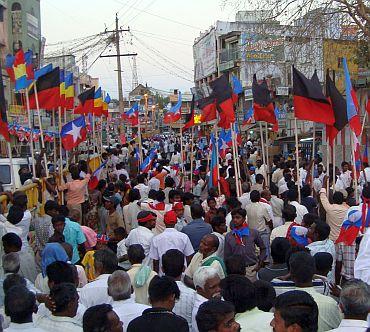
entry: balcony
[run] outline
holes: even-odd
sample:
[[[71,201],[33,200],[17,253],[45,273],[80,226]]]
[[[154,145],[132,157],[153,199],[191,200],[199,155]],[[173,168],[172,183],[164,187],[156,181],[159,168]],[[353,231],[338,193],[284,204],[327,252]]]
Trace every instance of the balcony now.
[[[221,50],[220,55],[220,71],[225,71],[229,69],[234,67],[236,61],[240,60],[240,50],[237,48],[232,48],[228,49],[225,49]]]

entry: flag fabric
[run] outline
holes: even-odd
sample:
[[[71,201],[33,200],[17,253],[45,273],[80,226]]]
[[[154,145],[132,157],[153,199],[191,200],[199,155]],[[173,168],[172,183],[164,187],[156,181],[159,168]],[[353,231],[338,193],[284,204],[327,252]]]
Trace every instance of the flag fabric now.
[[[208,122],[217,119],[217,111],[216,100],[213,96],[209,96],[204,98],[197,101],[198,107],[198,108],[202,110],[201,118],[200,121],[203,122]]]
[[[102,115],[103,107],[103,103],[101,87],[100,87],[95,91],[94,98],[94,107],[92,112],[97,116],[101,116]]]
[[[125,120],[131,124],[131,126],[137,126],[139,123],[139,104],[136,102],[131,108],[131,109],[126,112],[125,111],[122,115],[122,119]]]
[[[278,106],[275,106],[274,110],[276,121],[272,128],[272,129],[274,132],[278,132],[279,128],[278,117],[279,119],[279,110]]]
[[[169,124],[177,121],[181,118],[181,114],[182,98],[181,92],[179,92],[178,98],[178,102],[168,111],[166,113],[163,120],[165,124]]]
[[[4,86],[2,72],[1,63],[0,66],[0,133],[4,138],[5,140],[9,142],[10,140],[8,125],[7,120],[6,104],[4,90]]]
[[[60,69],[60,106],[63,107],[64,107],[65,103],[65,73],[64,69]]]
[[[254,112],[253,107],[250,107],[248,111],[244,111],[242,126],[244,126],[250,124],[252,121],[253,116]]]
[[[73,109],[74,105],[74,90],[73,77],[73,73],[68,73],[66,72],[64,77],[64,81],[65,85],[64,84],[65,91],[64,89],[65,94],[64,107],[67,109]]]
[[[322,123],[332,126],[335,121],[333,110],[329,101],[324,95],[318,80],[315,76],[311,79],[307,78],[293,66],[293,101],[295,117],[299,119]]]
[[[194,117],[195,113],[195,97],[193,94],[190,110],[190,114],[187,114],[185,118],[185,124],[182,130],[185,130],[195,125],[195,121]]]
[[[24,56],[26,68],[26,72],[27,80],[33,80],[34,78],[33,58],[33,52],[30,50],[28,50],[25,54],[24,52]]]
[[[254,73],[252,87],[253,101],[254,117],[256,121],[264,121],[273,124],[277,123],[274,110],[274,106],[268,86],[266,81],[264,78],[261,84],[258,84],[257,79]]]
[[[37,93],[39,108],[49,110],[56,108],[60,106],[60,71],[58,66],[51,71],[39,77],[35,83],[37,89]],[[36,101],[34,85],[30,87],[29,94],[29,99],[30,109],[36,109]]]
[[[237,76],[233,75],[232,76],[233,94],[233,99],[234,103],[237,103],[239,98],[239,96],[243,91],[242,85],[240,81]]]
[[[346,107],[346,102],[342,95],[338,90],[330,77],[328,70],[326,76],[326,94],[331,104],[334,114],[335,121],[333,126],[326,125],[326,135],[330,145],[332,146],[334,140],[337,135],[346,125],[348,123]]]
[[[356,94],[352,86],[348,68],[346,58],[343,58],[343,66],[345,78],[346,100],[346,105],[348,122],[350,127],[356,136],[360,136],[362,128],[361,126],[359,114],[359,105]]]
[[[86,115],[93,110],[94,106],[95,87],[93,87],[85,91],[78,96],[79,101],[79,105],[78,106],[74,108],[74,114],[79,114]]]
[[[140,166],[140,171],[143,173],[148,173],[152,166],[154,160],[157,156],[157,152],[156,149],[152,149],[149,154],[144,160],[142,164]]]
[[[366,139],[365,147],[362,158],[362,162],[365,163],[369,163],[368,152],[368,140],[366,135],[365,139]]]
[[[13,55],[9,54],[7,56],[6,54],[5,64],[6,70],[9,77],[12,82],[15,82],[15,78],[14,67],[13,68],[14,64],[15,57]]]
[[[232,133],[230,129],[228,130],[223,129],[220,132],[218,140],[218,146],[219,154],[222,159],[224,159],[228,150],[229,150],[232,145]]]
[[[88,119],[88,121],[86,125],[87,131],[91,133],[93,130],[93,120],[92,113],[88,113],[87,121]]]
[[[60,135],[64,149],[68,151],[79,145],[82,142],[86,140],[87,133],[86,128],[85,118],[83,115],[65,124],[62,128]]]
[[[348,246],[353,245],[359,233],[362,226],[362,212],[358,210],[353,210],[348,212],[348,219],[344,220],[344,221],[340,229],[340,233],[335,243],[337,244],[339,243],[343,243]]]
[[[27,53],[27,54],[25,58],[25,54],[21,48],[15,55],[13,64],[15,80],[15,90],[18,91],[22,89],[26,89],[31,83],[33,78],[33,76],[31,73],[31,68],[29,68],[33,65],[29,63],[30,61],[30,55],[32,61],[32,53]],[[28,61],[26,65],[26,57]],[[32,51],[27,51],[30,52]]]
[[[217,155],[217,149],[214,134],[213,136],[213,132],[211,135],[211,140],[210,145],[212,146],[211,150],[210,171],[209,184],[209,188],[216,187],[218,184],[217,160],[218,156]]]
[[[107,161],[106,161],[100,165],[92,174],[88,184],[88,188],[91,190],[94,190],[97,186],[99,182],[101,174],[107,163]]]
[[[242,143],[242,138],[240,133],[239,130],[237,122],[234,122],[233,126],[234,134],[235,132],[236,143],[239,145],[243,144]]]
[[[226,129],[230,128],[231,123],[235,122],[235,115],[233,97],[232,99],[233,92],[226,75],[222,75],[222,76],[210,82],[210,86],[213,91],[212,94],[215,98],[217,103],[217,108],[219,112],[219,119],[218,126],[222,128]]]
[[[355,170],[357,174],[357,179],[359,178],[362,165],[361,156],[360,145],[359,141],[356,135],[352,131],[353,136],[354,154],[355,162],[354,160],[355,166]]]
[[[103,115],[106,117],[108,117],[108,106],[111,101],[110,95],[107,93],[103,103],[103,107],[102,114]]]
[[[51,71],[52,71],[53,67],[52,64],[49,64],[37,70],[35,70],[34,75],[34,79],[36,80],[40,77]]]

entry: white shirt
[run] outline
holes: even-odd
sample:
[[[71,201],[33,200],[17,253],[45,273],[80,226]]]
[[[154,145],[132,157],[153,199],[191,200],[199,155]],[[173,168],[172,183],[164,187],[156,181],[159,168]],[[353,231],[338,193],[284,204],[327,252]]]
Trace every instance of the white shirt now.
[[[43,332],[47,331],[36,326],[33,322],[20,324],[11,322],[8,328],[7,327],[4,331],[10,332],[19,331],[26,331],[39,332]]]
[[[160,261],[160,272],[161,270],[161,263],[162,255],[168,251],[166,250],[173,249],[177,249],[184,254],[185,257],[192,255],[194,252],[192,245],[189,238],[186,234],[180,232],[173,228],[166,228],[162,233],[153,237],[151,243],[150,247],[149,256],[152,259]]]
[[[344,332],[365,332],[369,326],[367,322],[368,321],[361,320],[343,319],[340,324],[338,328],[329,331]]]
[[[151,241],[154,235],[151,230],[147,228],[142,226],[138,226],[138,227],[132,230],[131,231],[126,239],[126,245],[127,249],[130,245],[136,244],[140,244],[143,247],[145,255],[148,256],[150,248]]]
[[[147,309],[151,307],[150,306],[138,303],[136,303],[134,298],[132,297],[130,298],[125,300],[117,301],[113,301],[112,305],[113,309],[119,317],[120,319],[123,323],[123,331],[126,331],[128,324],[134,319],[142,315],[142,312]]]
[[[219,241],[219,245],[217,250],[215,254],[217,256],[221,258],[222,259],[224,259],[224,249],[225,239],[224,235],[217,232],[213,232],[210,234],[216,235]]]
[[[129,230],[136,228],[138,224],[137,221],[137,216],[141,209],[138,204],[138,200],[136,200],[124,206],[122,210],[123,210],[124,223],[125,223],[127,233],[131,231]]]
[[[172,311],[176,314],[186,319],[188,323],[189,327],[189,330],[191,330],[192,318],[192,312],[194,304],[196,292],[192,289],[186,286],[183,282],[179,281],[176,281],[177,284],[180,291],[180,298],[175,304],[175,306]]]
[[[201,304],[209,300],[197,293],[196,292],[195,297],[194,304],[192,312],[192,332],[199,332],[196,321],[196,315]]]
[[[158,179],[154,177],[152,177],[148,182],[148,193],[150,190],[154,190],[158,191],[160,188],[160,183],[159,179]]]
[[[292,201],[288,204],[295,206],[297,215],[296,220],[295,218],[296,223],[301,224],[303,220],[303,216],[308,213],[308,211],[306,207],[300,204],[296,201]]]
[[[35,322],[36,326],[46,330],[46,331],[61,332],[83,332],[81,323],[74,319],[75,318],[67,317],[62,317],[50,315],[51,316],[46,316],[38,317],[37,321]]]
[[[140,193],[141,199],[144,199],[148,197],[148,193],[149,191],[148,186],[144,185],[146,184],[141,183],[137,185],[133,188],[136,189],[138,189]]]
[[[127,255],[126,239],[124,239],[117,243],[117,258],[119,258],[125,255]],[[126,270],[130,269],[131,268],[131,264],[127,261],[122,261],[124,262],[119,262],[119,264],[118,265]]]
[[[363,171],[360,172],[359,181],[360,186],[364,186],[366,184],[366,180],[368,183],[370,180],[370,167],[366,167]],[[365,177],[366,175],[366,179],[365,181]]]
[[[108,294],[108,284],[107,284],[110,274],[102,274],[93,281],[81,288],[79,293],[80,297],[80,301],[86,308],[90,308],[92,306],[101,304],[105,303],[109,304],[112,302],[112,298]]]
[[[370,285],[370,228],[367,228],[364,234],[360,244],[358,254],[354,264],[354,276],[356,279],[360,279]],[[362,210],[362,203],[360,206],[352,207],[349,209],[348,213],[354,208]]]
[[[247,193],[243,193],[242,196],[238,197],[239,202],[241,203],[241,207],[244,209],[245,209],[247,205],[251,203],[250,197],[250,193],[249,192]]]

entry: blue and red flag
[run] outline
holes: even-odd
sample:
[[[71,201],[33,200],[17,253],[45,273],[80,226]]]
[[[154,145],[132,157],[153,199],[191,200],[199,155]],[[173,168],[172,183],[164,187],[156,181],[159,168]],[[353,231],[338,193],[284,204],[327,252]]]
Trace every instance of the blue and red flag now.
[[[276,120],[275,125],[274,123],[272,129],[274,132],[278,132],[279,128],[278,120],[279,116],[279,109],[276,105],[274,111]]]
[[[6,70],[7,72],[9,77],[12,82],[15,82],[15,76],[14,69],[13,64],[14,66],[15,57],[13,55],[9,54],[6,56],[5,63]]]
[[[166,113],[163,120],[165,124],[169,124],[177,121],[181,118],[181,114],[182,98],[181,92],[179,92],[178,99],[177,103],[168,111]]]
[[[240,81],[237,76],[233,75],[232,74],[232,78],[233,94],[232,98],[235,104],[236,102],[237,104],[239,97],[239,96],[243,91],[242,85]]]
[[[139,123],[139,104],[136,102],[131,108],[131,109],[126,112],[125,111],[122,115],[122,119],[125,120],[131,124],[131,126],[137,126]]]
[[[218,144],[219,154],[222,159],[224,159],[228,150],[229,150],[232,145],[232,135],[231,130],[227,130],[227,131],[223,129],[224,130],[221,130],[218,141]]]
[[[308,230],[307,228],[300,226],[293,226],[290,231],[290,238],[292,246],[296,246],[305,247],[309,244],[309,240],[307,236]]]
[[[140,171],[143,173],[148,173],[151,168],[155,158],[157,157],[157,153],[156,149],[152,149],[149,154],[144,160],[142,164],[140,166]]]
[[[360,173],[362,165],[361,157],[360,144],[357,138],[354,133],[352,133],[353,135],[354,151],[355,165],[355,169],[357,173],[357,178],[359,178]]]
[[[105,162],[100,165],[92,174],[88,184],[88,188],[91,190],[94,190],[97,186],[99,182],[101,173],[104,167],[106,166],[107,162],[106,160]]]
[[[368,140],[366,135],[365,139],[366,139],[365,147],[362,159],[363,164],[364,163],[369,163],[368,152]]]
[[[348,212],[348,219],[344,220],[340,230],[340,233],[335,243],[337,244],[339,243],[343,243],[348,246],[352,245],[355,241],[359,233],[362,226],[362,212],[358,210],[353,210]]]
[[[360,136],[361,132],[361,124],[359,114],[359,105],[356,94],[352,86],[348,68],[346,58],[343,58],[343,64],[345,79],[346,96],[347,112],[347,116],[350,127],[356,136]]]
[[[81,116],[65,124],[62,128],[60,135],[64,149],[68,151],[79,145],[82,142],[86,140],[87,130],[86,128],[85,117]]]
[[[215,187],[218,185],[218,181],[217,162],[217,158],[218,158],[217,154],[217,150],[216,145],[215,138],[213,134],[211,134],[211,144],[212,148],[210,164],[210,171],[209,184],[209,188]]]
[[[21,48],[15,55],[13,64],[15,81],[15,90],[18,91],[22,89],[25,89],[31,84],[34,77],[33,73],[32,62],[32,51],[26,51],[26,55]]]
[[[103,107],[102,114],[103,115],[106,117],[108,117],[108,106],[111,101],[111,97],[110,97],[109,93],[107,93],[103,103]]]
[[[249,110],[244,113],[243,119],[242,126],[250,124],[252,121],[253,116],[254,112],[254,110],[252,106],[250,109],[249,107]]]

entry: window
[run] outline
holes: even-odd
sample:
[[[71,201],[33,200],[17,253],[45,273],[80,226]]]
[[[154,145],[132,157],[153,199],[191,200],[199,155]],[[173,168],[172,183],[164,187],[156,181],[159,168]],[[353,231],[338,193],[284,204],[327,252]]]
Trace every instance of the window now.
[[[11,182],[11,178],[10,165],[0,165],[0,182],[3,184],[10,184]]]
[[[16,2],[12,4],[11,10],[14,11],[20,11],[21,9],[21,5],[18,3]]]

